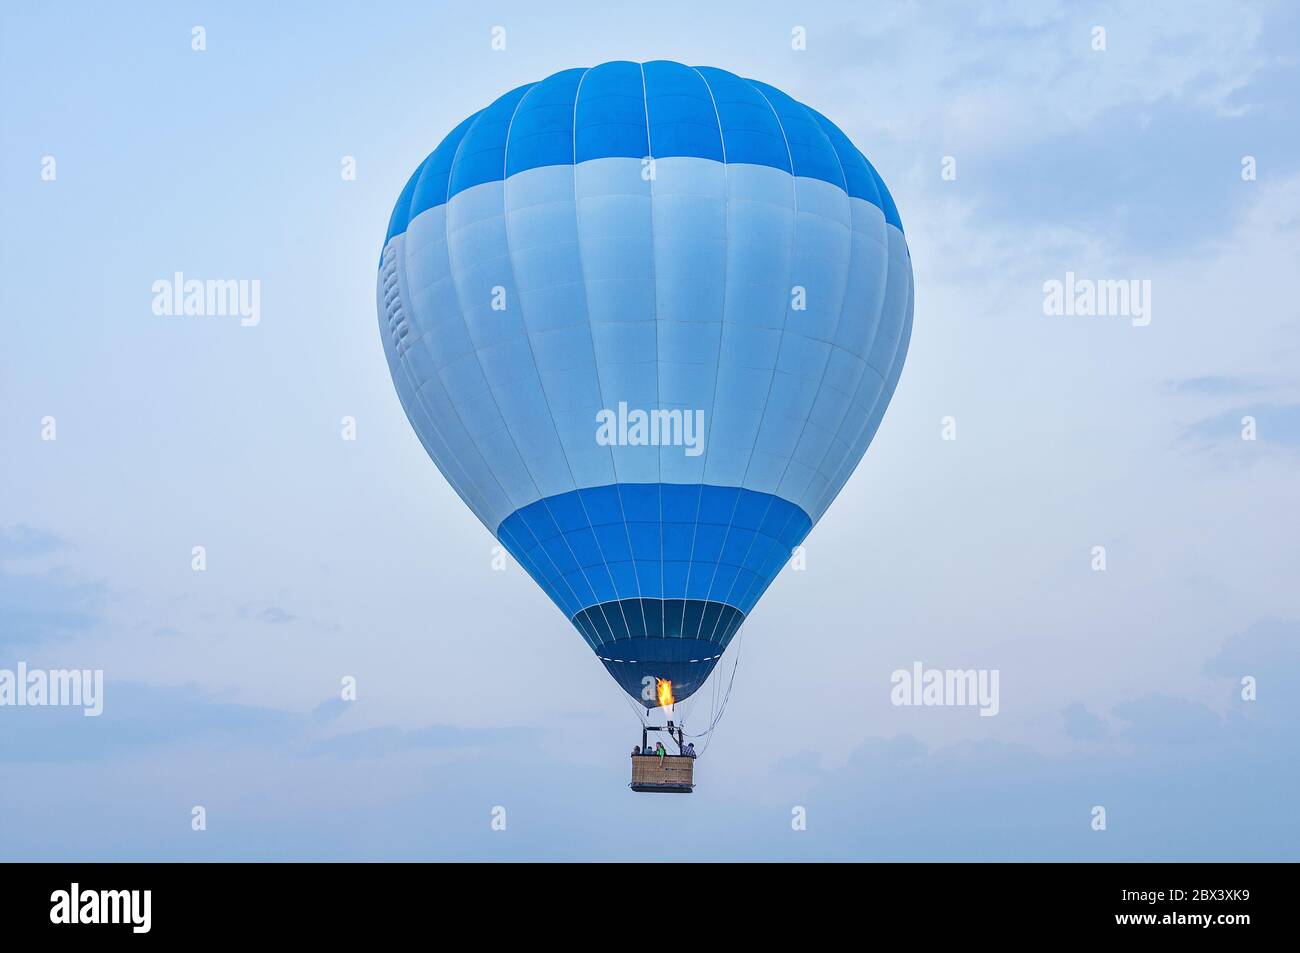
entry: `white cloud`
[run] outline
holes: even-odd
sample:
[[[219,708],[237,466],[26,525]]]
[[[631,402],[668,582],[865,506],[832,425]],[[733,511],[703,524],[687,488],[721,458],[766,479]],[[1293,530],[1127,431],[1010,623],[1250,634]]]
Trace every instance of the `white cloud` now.
[[[933,5],[908,2],[869,6],[860,19],[843,24],[824,41],[829,49],[813,60],[814,75],[843,113],[862,117],[856,132],[871,142],[873,129],[913,142],[959,144],[963,150],[999,152],[1090,128],[1111,109],[1141,110],[1166,102],[1184,103],[1219,116],[1239,115],[1250,106],[1238,96],[1270,59],[1259,48],[1267,8],[1217,3],[1035,3],[1010,7],[1002,3]],[[1094,26],[1106,29],[1106,51],[1092,50]]]

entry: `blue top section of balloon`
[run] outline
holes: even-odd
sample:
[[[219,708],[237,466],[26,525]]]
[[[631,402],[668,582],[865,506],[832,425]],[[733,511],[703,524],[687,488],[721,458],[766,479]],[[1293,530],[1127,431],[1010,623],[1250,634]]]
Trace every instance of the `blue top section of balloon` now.
[[[694,157],[726,163],[766,166],[829,183],[880,208],[887,222],[903,229],[895,204],[879,175],[846,135],[824,116],[769,85],[711,67],[691,67],[668,61],[637,63],[622,61],[561,71],[541,81],[516,88],[460,123],[419,167],[398,198],[385,241],[405,232],[410,220],[467,189],[533,169],[613,157],[642,158]]]

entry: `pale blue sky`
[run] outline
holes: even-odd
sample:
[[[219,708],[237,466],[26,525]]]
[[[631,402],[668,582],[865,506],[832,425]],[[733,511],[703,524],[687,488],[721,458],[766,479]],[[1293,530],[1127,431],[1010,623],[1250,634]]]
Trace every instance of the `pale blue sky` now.
[[[0,13],[0,266],[0,664],[105,669],[105,713],[97,720],[69,710],[0,708],[0,858],[1191,859],[1300,857],[1294,802],[1300,686],[1300,479],[1300,115],[1300,16],[1289,3],[1034,4],[571,4],[541,16],[536,5],[133,4],[126,10],[56,2]],[[872,160],[896,196],[913,255],[918,295],[909,363],[875,444],[807,544],[808,570],[783,572],[747,623],[733,697],[690,798],[636,797],[626,790],[626,752],[640,732],[619,691],[560,613],[518,567],[492,572],[489,537],[425,457],[395,399],[375,327],[374,268],[394,199],[412,169],[455,123],[506,90],[564,68],[620,58],[707,63],[770,82],[833,118]],[[891,707],[889,674],[912,663],[1001,670],[1001,713]],[[262,323],[153,315],[151,284],[174,274],[261,280]],[[1065,274],[1152,281],[1153,321],[1044,317],[1042,284]],[[336,701],[342,676],[358,678],[358,702]],[[1260,699],[1240,701],[1238,680],[1255,675]],[[189,830],[192,805],[208,808],[209,830]],[[193,545],[207,546],[208,571],[190,571]],[[1094,804],[1107,806],[1109,830],[1089,829]],[[343,415],[358,419],[357,442],[338,438]],[[1090,570],[1092,546],[1107,546],[1107,572]],[[790,830],[792,806],[807,807],[808,831]],[[1258,419],[1257,441],[1238,438],[1243,415]],[[489,830],[493,806],[507,807],[508,830]],[[792,27],[807,28],[808,51],[790,50]],[[207,51],[190,50],[193,25],[207,28]],[[958,440],[940,440],[942,417],[957,418]],[[506,51],[489,48],[492,26],[506,27]],[[44,416],[57,418],[57,441],[40,440]],[[340,178],[343,156],[356,157],[357,181]],[[1258,179],[1241,180],[1245,155],[1257,157]],[[1095,25],[1107,28],[1107,50],[1090,48]],[[57,160],[57,180],[40,179],[45,155]],[[956,158],[956,181],[939,176],[944,156]]]

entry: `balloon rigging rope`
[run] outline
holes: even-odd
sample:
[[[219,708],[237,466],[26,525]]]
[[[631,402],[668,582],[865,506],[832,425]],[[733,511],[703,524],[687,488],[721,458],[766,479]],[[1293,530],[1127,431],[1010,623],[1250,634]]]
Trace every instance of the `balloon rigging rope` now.
[[[625,692],[620,689],[619,694],[627,703],[642,725],[643,729],[647,727],[648,723],[643,713],[641,706],[637,705]]]
[[[716,719],[718,708],[720,679],[713,679],[711,689],[711,699],[709,721],[711,724]]]
[[[736,655],[725,693],[721,702],[715,713],[711,712],[711,721],[708,728],[699,733],[685,733],[688,737],[705,738],[704,745],[697,754],[697,759],[703,756],[712,740],[712,733],[721,721],[731,696],[743,646],[743,627],[737,642]]]
[[[732,693],[743,646],[743,626],[738,633],[735,656],[725,692],[719,702],[720,681],[713,680],[709,722],[708,727],[700,732],[685,732],[685,711],[680,713],[683,737],[706,739],[696,758],[702,757],[711,742],[714,729],[720,724]],[[644,729],[649,728],[649,723],[641,706],[637,705],[625,692],[620,691],[619,694],[629,706]]]

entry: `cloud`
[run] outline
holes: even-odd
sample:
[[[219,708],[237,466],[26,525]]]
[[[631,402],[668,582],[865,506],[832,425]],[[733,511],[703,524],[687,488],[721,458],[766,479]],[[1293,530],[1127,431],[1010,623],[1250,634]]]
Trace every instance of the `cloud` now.
[[[1245,393],[1257,392],[1263,388],[1260,384],[1238,377],[1218,375],[1208,375],[1167,381],[1165,387],[1174,392],[1200,395],[1213,397],[1239,395]]]
[[[1059,3],[1030,3],[1014,9],[998,3],[949,5],[938,18],[922,4],[889,4],[872,7],[869,15],[842,24],[823,38],[813,69],[828,87],[860,86],[881,121],[916,138],[943,134],[998,147],[1042,140],[1082,129],[1117,108],[1136,109],[1169,102],[1189,104],[1217,116],[1239,116],[1250,108],[1244,94],[1254,78],[1276,60],[1261,48],[1265,21],[1264,11],[1207,2],[1195,5],[1164,3],[1125,5]],[[1105,50],[1094,48],[1095,27],[1105,29]],[[890,105],[906,103],[908,113],[899,116]]]
[[[89,630],[98,620],[98,615],[106,590],[102,584],[79,579],[66,569],[56,569],[45,572],[14,573],[0,565],[0,646],[28,645]]]
[[[1105,720],[1090,712],[1082,703],[1075,702],[1062,711],[1065,735],[1073,740],[1089,742],[1103,740],[1111,732]]]
[[[42,556],[55,552],[65,547],[66,541],[59,535],[22,524],[0,528],[0,562]]]
[[[328,722],[338,719],[351,710],[351,704],[340,697],[333,697],[322,702],[312,710],[312,718],[318,722]]]
[[[328,754],[351,758],[380,756],[398,752],[425,749],[446,751],[516,740],[524,736],[519,730],[483,728],[473,729],[442,725],[436,725],[413,729],[386,726],[335,735],[315,741],[309,750],[314,754]]]
[[[256,618],[260,621],[272,624],[284,624],[296,621],[297,616],[291,614],[277,606],[268,606],[257,613]]]
[[[771,770],[773,774],[785,774],[807,778],[817,776],[823,772],[823,755],[819,752],[811,750],[807,750],[792,753],[783,757],[774,763]]]
[[[434,725],[411,729],[385,726],[332,734],[322,734],[350,705],[338,699],[328,699],[306,714],[227,701],[207,695],[195,685],[161,686],[112,679],[106,672],[103,694],[103,714],[87,719],[80,708],[32,707],[0,707],[0,748],[10,762],[77,762],[137,756],[158,749],[180,745],[239,751],[274,750],[288,757],[308,757],[325,754],[361,757],[417,748],[445,750],[500,742],[515,737],[511,731]]]
[[[738,744],[698,763],[699,788],[689,799],[633,798],[624,788],[624,754],[592,754],[564,739],[544,751],[533,731],[437,725],[411,729],[385,726],[329,736],[334,699],[306,715],[223,702],[189,687],[109,686],[101,731],[78,715],[56,729],[48,719],[28,719],[20,729],[0,710],[0,810],[16,821],[6,849],[11,857],[310,859],[389,858],[697,860],[701,859],[964,860],[1294,860],[1300,857],[1300,827],[1290,795],[1300,781],[1300,750],[1289,687],[1300,683],[1300,624],[1273,619],[1232,637],[1207,665],[1207,675],[1227,689],[1243,665],[1268,676],[1261,700],[1216,711],[1199,702],[1152,693],[1120,703],[1109,713],[1124,729],[1099,737],[1096,717],[1079,704],[1067,707],[1067,727],[1096,741],[1085,754],[1049,755],[1023,745],[996,740],[929,746],[910,736],[865,739],[836,766],[816,750],[795,751],[755,778],[752,753]],[[199,838],[183,822],[192,803],[207,804],[212,829]],[[510,822],[505,835],[489,832],[492,807],[505,806]],[[53,744],[76,767],[75,785],[50,755]],[[1106,808],[1108,830],[1091,830],[1092,808]],[[792,808],[806,811],[807,831],[791,830]],[[644,831],[646,836],[608,837],[609,830]],[[344,765],[366,758],[364,772]]]
[[[9,762],[79,762],[126,757],[168,745],[195,744],[249,748],[286,745],[301,732],[301,719],[288,712],[215,700],[205,696],[194,686],[165,687],[132,682],[117,682],[106,672],[103,691],[103,713],[97,717],[85,717],[80,708],[31,707],[0,709],[0,744]]]
[[[1255,679],[1259,700],[1253,704],[1262,706],[1265,711],[1282,711],[1292,723],[1300,719],[1300,625],[1280,619],[1263,619],[1228,640],[1217,654],[1206,662],[1205,671],[1208,676],[1225,680],[1229,687],[1225,695],[1235,707],[1245,709],[1241,699],[1242,679],[1249,676]]]
[[[1192,701],[1155,694],[1151,694],[1115,706],[1112,713],[1125,723],[1124,736],[1142,746],[1201,745],[1217,741],[1224,726],[1222,718],[1206,706]]]
[[[1257,405],[1241,405],[1195,422],[1186,427],[1182,435],[1183,440],[1193,442],[1201,450],[1208,445],[1237,447],[1244,444],[1246,449],[1294,451],[1300,450],[1300,404],[1261,403]],[[1244,421],[1248,416],[1255,421],[1255,441],[1243,441]]]
[[[1271,105],[1278,86],[1296,83],[1295,65],[1270,48],[1270,32],[1290,29],[1287,13],[1270,7],[1243,8],[1206,2],[1190,13],[1183,4],[950,4],[938,18],[922,4],[874,4],[868,13],[812,38],[818,53],[806,63],[808,77],[796,92],[844,127],[882,172],[900,206],[903,221],[919,232],[935,227],[936,211],[921,205],[939,192],[968,208],[975,232],[991,226],[1012,232],[1009,249],[1044,248],[1043,238],[1071,231],[1095,237],[1122,257],[1148,257],[1154,250],[1183,251],[1224,234],[1240,206],[1242,194],[1235,164],[1243,152],[1268,155],[1272,177],[1297,170],[1293,138],[1279,131],[1292,108]],[[940,182],[941,159],[956,162],[956,179]],[[1093,27],[1106,29],[1106,50],[1093,50]],[[1241,150],[1225,163],[1224,142],[1241,142]],[[959,259],[966,242],[962,235],[952,257]]]
[[[58,534],[24,524],[0,527],[0,646],[26,646],[88,630],[99,620],[99,612],[107,591],[102,583],[81,578],[66,566],[48,566],[46,558],[66,550],[69,543]]]
[[[840,769],[825,774],[806,796],[810,832],[820,824],[827,834],[814,849],[781,848],[781,856],[926,860],[1132,860],[1158,858],[1162,860],[1294,860],[1300,857],[1300,825],[1290,804],[1300,780],[1300,739],[1294,731],[1295,687],[1300,686],[1300,623],[1271,620],[1254,625],[1231,639],[1207,665],[1207,673],[1233,686],[1243,668],[1266,674],[1270,701],[1244,702],[1234,693],[1232,706],[1221,712],[1195,701],[1152,693],[1114,705],[1111,714],[1124,725],[1118,736],[1103,733],[1104,721],[1077,703],[1066,708],[1066,733],[1073,737],[1105,743],[1092,753],[1050,756],[1022,746],[995,741],[928,748],[908,737],[865,740]],[[1096,833],[1089,825],[1093,805],[1106,807],[1109,829]]]

